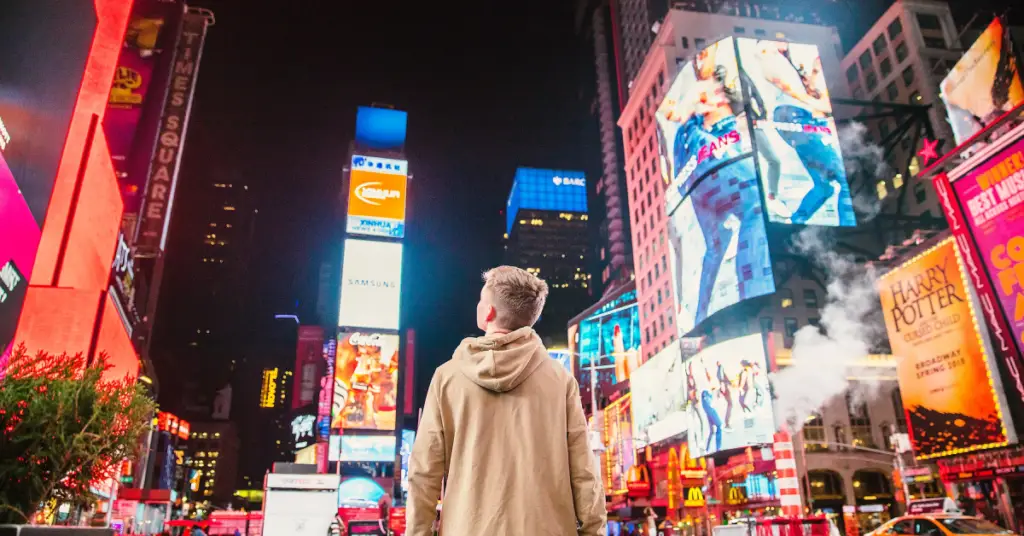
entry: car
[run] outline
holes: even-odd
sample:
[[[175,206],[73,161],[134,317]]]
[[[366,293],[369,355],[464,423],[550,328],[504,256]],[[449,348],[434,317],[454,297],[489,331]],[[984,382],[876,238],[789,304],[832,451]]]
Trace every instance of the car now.
[[[898,517],[869,532],[864,536],[898,536],[902,535],[925,536],[953,536],[1014,535],[1015,533],[983,519],[976,517],[959,514],[941,513],[932,514],[917,514]]]

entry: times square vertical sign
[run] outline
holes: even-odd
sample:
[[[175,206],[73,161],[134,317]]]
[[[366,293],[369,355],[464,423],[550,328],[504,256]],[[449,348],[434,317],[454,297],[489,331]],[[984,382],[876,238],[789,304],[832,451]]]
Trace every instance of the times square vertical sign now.
[[[184,16],[181,30],[176,47],[167,100],[161,117],[156,148],[150,166],[142,210],[136,234],[136,246],[139,256],[154,256],[164,248],[176,187],[181,158],[202,50],[209,20],[204,15],[190,12]]]

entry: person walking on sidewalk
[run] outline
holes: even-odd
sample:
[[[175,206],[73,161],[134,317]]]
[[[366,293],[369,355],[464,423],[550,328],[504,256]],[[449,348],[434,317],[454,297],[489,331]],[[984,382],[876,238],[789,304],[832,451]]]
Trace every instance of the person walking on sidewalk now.
[[[477,323],[484,335],[463,340],[450,360],[436,369],[430,384],[409,465],[408,536],[430,536],[442,484],[446,477],[441,531],[445,536],[510,535],[604,535],[606,519],[604,495],[588,440],[588,430],[576,380],[550,356],[532,327],[541,314],[548,292],[547,283],[530,273],[516,267],[502,266],[486,272],[477,309]]]

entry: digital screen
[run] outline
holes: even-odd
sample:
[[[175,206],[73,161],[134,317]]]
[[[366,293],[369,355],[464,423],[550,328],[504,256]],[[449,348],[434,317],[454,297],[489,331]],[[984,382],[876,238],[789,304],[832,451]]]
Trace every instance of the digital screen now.
[[[328,445],[328,461],[335,462],[340,460],[341,450],[341,435],[330,435]]]
[[[341,435],[341,444],[340,461],[347,462],[394,462],[396,455],[396,440],[394,436],[363,436]]]
[[[364,477],[355,477],[347,479],[340,484],[338,492],[339,496],[339,504],[366,503],[371,503],[375,506],[385,493],[384,488],[372,479]]]
[[[403,111],[384,108],[368,107],[359,107],[357,111],[356,124],[356,144],[360,147],[378,150],[395,151],[401,150],[406,139],[407,119],[408,114]]]
[[[399,326],[403,245],[399,243],[380,242],[355,239],[347,239],[344,244],[339,321],[339,326],[379,329],[397,330]]]
[[[940,85],[940,92],[957,145],[964,142],[993,120],[1024,102],[1024,89],[1020,76],[1019,61],[1016,56],[1008,28],[997,17],[958,61]]]
[[[748,446],[772,443],[775,426],[763,339],[760,334],[753,334],[722,342],[703,349],[683,363],[687,391],[686,400],[695,400],[696,411],[688,412],[688,446],[691,457],[696,458]]]
[[[405,224],[408,165],[406,161],[357,155],[353,156],[349,177],[349,187],[347,221],[347,232],[351,234],[397,238],[404,238]]]
[[[404,492],[408,493],[408,476],[409,464],[411,457],[412,449],[414,445],[416,433],[412,430],[402,430],[401,435],[400,457],[401,463],[401,488]]]
[[[982,342],[978,312],[974,309],[971,286],[965,277],[960,256],[954,238],[949,238],[880,278],[877,283],[884,317],[893,354],[899,356],[897,372],[902,399],[915,455],[922,459],[1006,445],[1010,436],[1002,416],[1006,410],[1000,404],[992,368],[995,364]]]
[[[663,177],[670,184],[665,194],[677,318],[676,329],[683,336],[716,311],[744,300],[774,292],[775,288],[757,178],[733,41],[730,37],[699,52],[695,60],[683,66],[656,112]]]
[[[634,372],[631,377],[633,440],[635,448],[640,448],[657,442],[687,431],[688,419],[687,411],[697,411],[688,401],[685,376],[679,339],[656,354]]]
[[[549,349],[548,352],[551,358],[555,360],[564,368],[571,373],[573,372],[572,359],[572,354],[569,350]]]
[[[506,208],[506,233],[510,232],[520,209],[557,211],[587,213],[587,191],[585,174],[581,171],[542,169],[519,167],[516,172]]]
[[[813,45],[740,38],[736,41],[744,74],[742,78],[748,96],[747,109],[754,126],[754,138],[769,221],[776,223],[833,226],[856,226],[856,221],[825,76],[817,47]]]
[[[332,429],[354,429],[395,430],[397,407],[399,351],[399,335],[364,332],[339,333],[336,354],[335,378],[332,411]]]
[[[591,386],[591,371],[596,372],[597,394],[608,394],[614,385],[629,379],[631,370],[639,366],[641,338],[639,309],[636,300],[636,290],[630,290],[602,306],[589,316],[570,328],[570,353],[578,354],[579,362],[577,374],[583,399],[589,399]]]
[[[0,357],[12,341],[33,269],[43,223],[48,207],[96,26],[96,7],[93,2],[64,2],[60,0],[5,0],[0,25],[0,118],[0,264]]]

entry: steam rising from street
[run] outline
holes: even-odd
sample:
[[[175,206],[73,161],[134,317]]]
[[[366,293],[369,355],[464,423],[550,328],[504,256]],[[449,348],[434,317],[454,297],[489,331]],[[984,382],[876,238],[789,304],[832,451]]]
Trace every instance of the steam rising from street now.
[[[773,375],[777,421],[781,425],[785,423],[793,433],[799,431],[808,416],[819,410],[833,398],[844,394],[848,388],[853,388],[855,399],[869,398],[876,393],[878,385],[859,380],[852,386],[847,379],[850,368],[869,354],[874,344],[884,333],[883,323],[877,318],[879,311],[877,291],[875,287],[876,273],[872,267],[857,263],[847,256],[837,253],[825,239],[824,232],[817,228],[809,228],[794,237],[794,245],[797,252],[815,261],[822,272],[829,275],[826,302],[821,311],[821,330],[814,326],[804,326],[795,335],[791,365]]]
[[[881,147],[869,141],[867,128],[863,123],[849,122],[838,128],[839,141],[851,190],[852,200],[860,223],[873,219],[880,207],[880,201],[873,186],[879,178],[885,177],[890,173],[891,169],[884,159],[884,151]],[[867,181],[866,188],[858,188]]]

